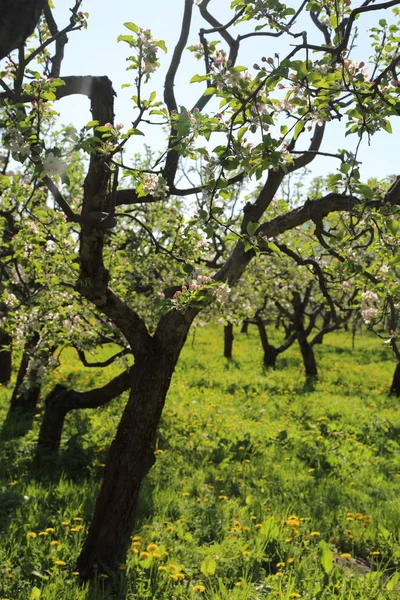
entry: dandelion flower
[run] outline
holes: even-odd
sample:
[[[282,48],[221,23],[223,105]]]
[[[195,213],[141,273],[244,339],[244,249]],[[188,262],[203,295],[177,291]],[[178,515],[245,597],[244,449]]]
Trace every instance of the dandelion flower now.
[[[205,586],[198,584],[193,587],[193,591],[196,593],[203,593],[205,590]]]
[[[158,550],[158,546],[156,544],[152,543],[147,546],[147,551],[150,552],[154,552]]]
[[[50,542],[51,547],[52,546],[56,546],[60,545],[60,541],[56,540],[54,540]]]
[[[60,566],[65,566],[66,564],[66,562],[62,560],[56,560],[55,563],[55,565]]]
[[[27,539],[34,539],[38,536],[37,535],[36,533],[31,531],[26,534]]]
[[[341,556],[341,558],[345,559],[349,559],[351,558],[351,554],[349,553],[342,553]]]
[[[150,557],[150,556],[149,552],[144,551],[140,553],[140,558],[142,559],[146,559]]]

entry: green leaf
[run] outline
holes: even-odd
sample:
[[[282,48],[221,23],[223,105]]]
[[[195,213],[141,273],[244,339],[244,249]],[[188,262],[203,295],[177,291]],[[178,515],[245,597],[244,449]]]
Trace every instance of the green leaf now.
[[[209,87],[204,91],[203,96],[209,96],[214,95],[217,91],[218,90],[214,87]]]
[[[139,27],[135,24],[132,22],[127,22],[123,24],[128,29],[137,33],[139,32]]]
[[[382,125],[384,130],[391,134],[392,133],[392,129],[390,121],[383,121],[384,124]]]
[[[216,562],[214,558],[210,556],[207,556],[203,561],[201,565],[201,571],[203,575],[207,576],[214,575],[216,570]]]
[[[400,577],[400,573],[398,572],[396,572],[388,581],[386,585],[386,589],[389,591],[393,591],[397,585],[399,581]]]
[[[131,128],[128,130],[128,134],[131,135],[140,135],[144,136],[145,134],[143,132],[136,128]]]
[[[369,199],[373,199],[375,195],[374,191],[370,188],[370,186],[363,184],[359,184],[358,187],[359,191],[367,198]]]
[[[305,123],[305,121],[303,120],[299,120],[296,124],[294,130],[293,138],[295,141],[303,130]]]
[[[381,524],[379,524],[378,527],[379,530],[386,542],[390,537],[390,531],[389,531]]]
[[[322,539],[319,544],[320,548],[320,561],[321,565],[325,572],[325,573],[329,575],[333,568],[333,554],[328,544]]]
[[[41,595],[41,593],[40,589],[35,586],[35,587],[32,588],[30,596],[30,600],[39,600]]]
[[[247,67],[238,65],[240,66],[231,67],[230,72],[234,73],[243,71],[247,70]]]
[[[259,223],[257,222],[249,222],[247,225],[246,229],[249,236],[253,236],[259,226]]]
[[[396,236],[399,230],[400,226],[400,222],[395,220],[396,219],[393,219],[388,222],[388,227],[393,236]]]

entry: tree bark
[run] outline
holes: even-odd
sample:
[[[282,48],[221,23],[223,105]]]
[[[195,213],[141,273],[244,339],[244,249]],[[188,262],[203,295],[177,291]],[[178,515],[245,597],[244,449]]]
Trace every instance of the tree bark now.
[[[153,446],[165,399],[180,352],[185,342],[194,313],[189,318],[175,311],[162,318],[151,344],[147,343],[147,351],[136,359],[132,371],[132,381],[129,399],[117,430],[116,435],[111,445],[103,482],[96,504],[94,513],[87,537],[77,563],[77,569],[84,580],[92,577],[95,564],[100,571],[106,572],[115,570],[120,562],[124,560],[129,543],[137,501],[142,481],[155,462]]]
[[[38,21],[40,14],[43,9],[46,0],[0,0],[0,60],[16,48],[19,48],[32,33]]]
[[[45,401],[45,412],[40,431],[37,446],[37,454],[39,455],[44,451],[53,453],[58,451],[61,441],[63,427],[66,415],[71,411],[78,409],[96,408],[106,404],[130,388],[132,372],[132,369],[128,369],[114,378],[104,386],[85,392],[80,392],[58,385],[49,393]]]
[[[232,323],[228,322],[224,327],[224,357],[228,359],[232,359],[232,350],[234,338],[233,331],[233,327]]]
[[[10,382],[12,371],[12,357],[11,344],[12,340],[10,335],[8,333],[0,331],[0,384],[6,384]]]
[[[300,349],[307,378],[312,377],[317,377],[317,367],[314,353],[312,347],[308,341],[304,325],[304,313],[308,298],[308,294],[306,294],[304,300],[302,301],[298,292],[294,292],[292,302],[294,310],[294,323],[297,339]]]
[[[248,333],[248,329],[249,321],[247,320],[245,320],[242,322],[241,333],[246,334]]]
[[[269,343],[268,337],[263,320],[261,318],[257,318],[257,325],[259,332],[261,343],[263,348],[264,354],[263,360],[265,368],[271,368],[271,367],[275,369],[276,365],[276,359],[278,354],[275,347]]]
[[[395,396],[400,397],[400,361],[397,365],[394,373],[392,382],[390,390],[390,394]]]
[[[17,375],[17,377],[10,403],[10,409],[9,407],[10,413],[21,410],[27,412],[31,412],[36,408],[40,393],[41,383],[33,371],[30,384],[24,390],[24,384],[27,374],[30,360],[32,356],[32,352],[38,344],[39,340],[39,335],[36,331],[30,340],[26,341]]]

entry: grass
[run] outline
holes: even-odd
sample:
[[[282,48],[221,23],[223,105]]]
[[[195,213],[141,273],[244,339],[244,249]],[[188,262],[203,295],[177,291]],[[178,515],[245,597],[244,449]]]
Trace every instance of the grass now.
[[[394,367],[388,347],[366,334],[357,338],[354,350],[348,333],[331,334],[317,350],[320,377],[314,386],[306,385],[296,347],[282,357],[276,371],[263,372],[262,354],[255,330],[246,335],[236,333],[233,362],[222,358],[222,329],[198,329],[185,347],[172,384],[157,441],[157,461],[143,487],[130,551],[118,577],[99,573],[93,585],[80,585],[74,567],[93,509],[109,445],[127,397],[98,410],[75,412],[68,417],[59,458],[51,456],[45,469],[34,466],[32,459],[41,416],[40,408],[32,427],[24,437],[16,435],[18,426],[9,422],[3,427],[0,462],[0,600],[107,600],[186,599],[229,600],[288,599],[394,600],[400,596],[399,560],[400,486],[400,416],[397,399],[386,396]],[[82,389],[103,383],[122,365],[101,370],[81,368],[72,351],[64,353],[61,364],[45,387],[45,391],[59,381]],[[0,388],[0,418],[4,421],[11,390]]]

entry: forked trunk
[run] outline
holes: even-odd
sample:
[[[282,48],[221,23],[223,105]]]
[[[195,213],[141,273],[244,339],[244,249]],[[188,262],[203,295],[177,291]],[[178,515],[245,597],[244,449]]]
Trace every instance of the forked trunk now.
[[[234,338],[233,331],[233,327],[232,323],[228,322],[224,327],[224,357],[230,359],[232,359],[232,350]]]
[[[114,439],[111,445],[103,482],[96,504],[93,518],[81,553],[77,562],[77,569],[84,580],[93,577],[94,565],[102,572],[113,571],[124,558],[128,548],[138,497],[143,479],[154,464],[154,442],[166,396],[179,354],[183,346],[190,326],[189,322],[177,315],[171,318],[170,327],[159,327],[155,337],[153,349],[147,351],[140,357],[136,357],[132,375],[132,385],[129,398]]]
[[[303,330],[297,330],[296,332],[299,345],[302,356],[306,377],[317,377],[317,367],[314,353],[312,347],[308,341],[303,328]]]

